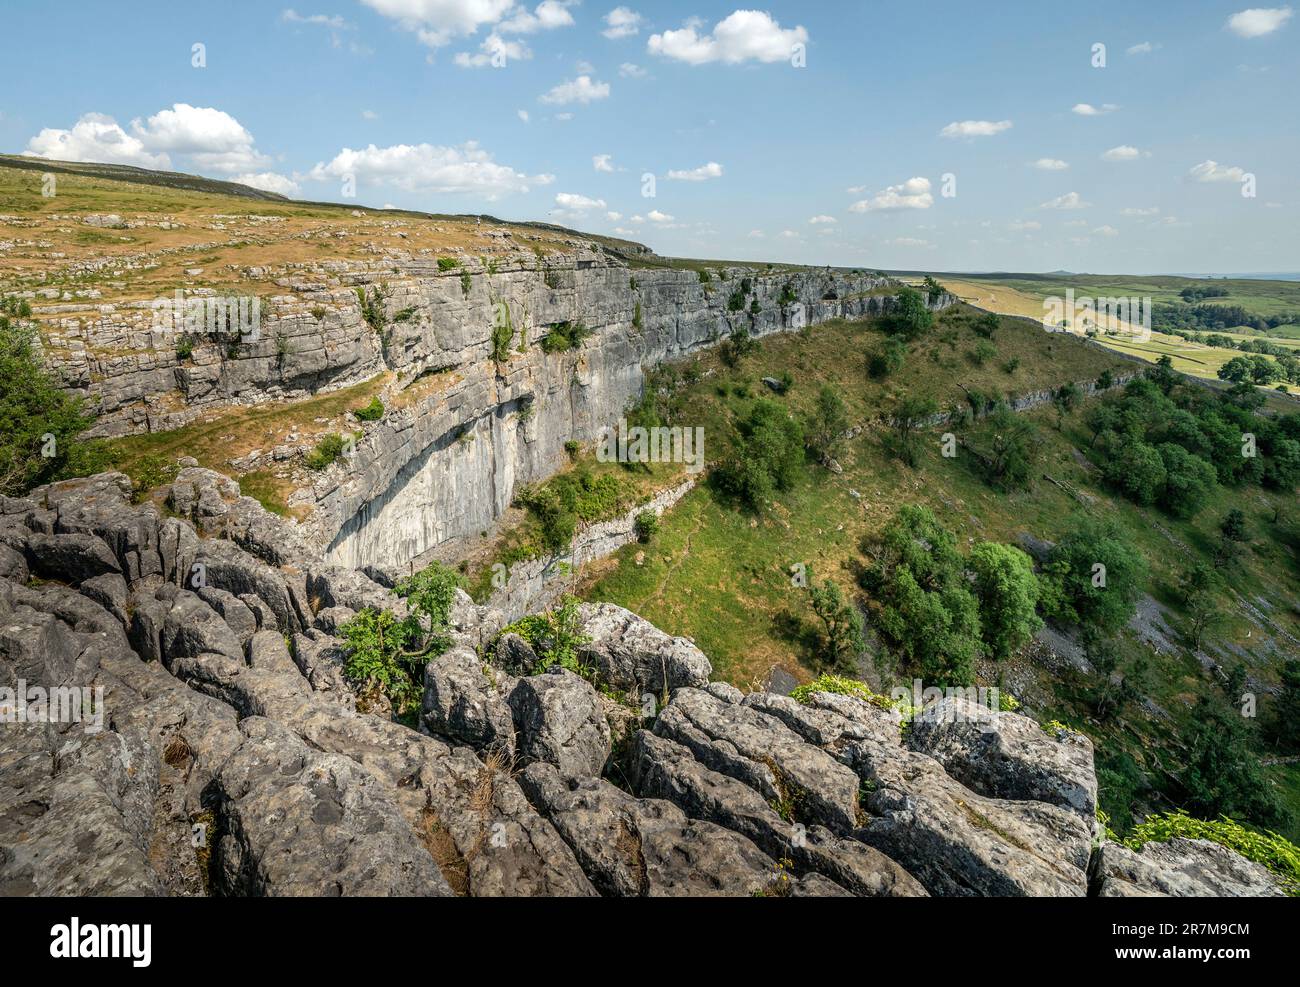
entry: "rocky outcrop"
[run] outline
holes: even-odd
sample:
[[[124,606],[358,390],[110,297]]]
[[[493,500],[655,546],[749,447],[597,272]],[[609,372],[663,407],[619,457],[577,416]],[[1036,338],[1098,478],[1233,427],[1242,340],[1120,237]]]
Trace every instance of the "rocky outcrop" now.
[[[584,606],[580,676],[503,627],[503,615],[458,594],[451,615],[452,648],[427,663],[418,729],[359,708],[333,629],[362,607],[407,611],[387,587],[307,550],[293,526],[245,501],[216,473],[184,472],[168,495],[182,517],[162,517],[154,504],[132,504],[127,478],[113,474],[56,484],[0,501],[0,544],[14,555],[0,581],[0,887],[4,894],[545,896],[558,895],[1123,895],[1278,894],[1270,873],[1220,846],[1182,839],[1133,851],[1107,842],[1094,847],[1095,777],[1086,740],[1044,731],[1025,718],[942,700],[922,711],[904,734],[897,713],[851,697],[819,692],[805,701],[709,682],[709,662],[689,640],[670,637],[620,607]],[[61,583],[27,578],[58,569]]]
[[[1163,843],[1148,843],[1136,852],[1116,843],[1106,843],[1099,850],[1094,859],[1095,894],[1102,897],[1277,897],[1285,894],[1276,877],[1263,866],[1247,860],[1231,850],[1209,841],[1175,838]]]

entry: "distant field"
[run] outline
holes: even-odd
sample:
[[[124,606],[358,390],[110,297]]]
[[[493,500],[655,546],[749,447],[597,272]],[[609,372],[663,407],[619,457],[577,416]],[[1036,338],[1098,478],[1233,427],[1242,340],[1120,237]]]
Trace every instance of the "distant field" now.
[[[1063,297],[1067,288],[1074,288],[1077,296],[1149,296],[1156,301],[1178,301],[1181,288],[1201,282],[1183,278],[1163,277],[1008,275],[1004,277],[967,276],[959,278],[937,275],[938,279],[951,291],[971,304],[990,311],[1042,320],[1044,313],[1043,299],[1053,295]],[[1099,341],[1116,350],[1154,362],[1169,354],[1177,370],[1206,379],[1217,380],[1217,370],[1239,352],[1200,344],[1155,331],[1146,343],[1122,337],[1100,337]],[[1300,309],[1300,284],[1294,282],[1241,280],[1215,281],[1215,285],[1226,285],[1233,294],[1207,302],[1241,304],[1263,315]],[[1300,350],[1300,326],[1287,325],[1264,334],[1251,330],[1228,331],[1221,334],[1240,340],[1265,339]],[[1300,394],[1300,387],[1289,385],[1288,392]]]
[[[1229,290],[1228,296],[1206,299],[1206,304],[1237,305],[1263,317],[1300,311],[1300,282],[1247,279],[1216,279],[1212,281],[1171,276],[1157,276],[1022,274],[999,275],[963,275],[965,281],[994,287],[1011,288],[1028,297],[1040,300],[1051,295],[1064,295],[1067,288],[1073,288],[1077,295],[1107,296],[1136,295],[1150,297],[1156,302],[1181,302],[1180,292],[1186,287],[1211,285]]]

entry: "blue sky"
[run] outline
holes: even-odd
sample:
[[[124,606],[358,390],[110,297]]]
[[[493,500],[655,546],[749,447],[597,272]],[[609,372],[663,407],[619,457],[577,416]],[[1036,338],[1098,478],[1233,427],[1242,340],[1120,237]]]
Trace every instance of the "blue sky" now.
[[[726,3],[463,0],[367,0],[108,4],[11,0],[5,5],[6,87],[0,94],[0,150],[67,158],[119,161],[247,181],[306,198],[551,221],[640,240],[667,254],[940,270],[1055,270],[1141,273],[1300,270],[1299,26],[1289,7],[1247,8],[1236,2],[768,3],[750,10]],[[655,175],[653,198],[643,195],[645,174]],[[1098,43],[1105,45],[1105,67],[1093,67]]]

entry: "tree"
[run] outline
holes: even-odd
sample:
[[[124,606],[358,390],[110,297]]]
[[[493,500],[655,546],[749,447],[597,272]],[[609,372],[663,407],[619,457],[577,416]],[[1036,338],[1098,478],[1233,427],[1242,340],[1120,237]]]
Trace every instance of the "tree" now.
[[[1288,814],[1272,791],[1270,782],[1248,745],[1248,732],[1243,718],[1237,710],[1203,695],[1194,710],[1188,744],[1187,766],[1181,777],[1188,794],[1186,808],[1198,816],[1209,818],[1225,815],[1249,820],[1259,826],[1277,828],[1288,823]]]
[[[1117,522],[1113,518],[1097,519],[1079,515],[1052,550],[1043,587],[1044,611],[1048,616],[1108,633],[1117,633],[1135,613],[1135,604],[1147,577],[1146,561]]]
[[[1239,546],[1250,540],[1245,513],[1239,509],[1234,508],[1227,513],[1220,524],[1220,539],[1214,555],[1214,567],[1220,568],[1234,561],[1240,550]]]
[[[882,535],[874,566],[863,573],[863,584],[876,600],[875,622],[893,648],[929,686],[968,685],[974,678],[974,664],[983,647],[978,605],[966,578],[964,561],[956,549],[956,537],[942,526],[929,509],[918,505],[903,506]]]
[[[80,399],[65,394],[47,374],[37,354],[35,330],[12,320],[7,316],[0,316],[0,423],[0,494],[17,495],[36,485],[69,473],[83,473],[83,453],[90,450],[79,444],[76,438],[92,421],[83,411]],[[25,302],[8,306],[21,317],[22,312],[31,313]]]
[[[1032,560],[1020,549],[1005,544],[985,542],[975,546],[970,555],[969,564],[974,577],[975,594],[978,600],[983,639],[994,659],[1005,658],[1027,643],[1043,625],[1036,612],[1039,595],[1038,581],[1034,573]]]
[[[885,341],[881,351],[870,356],[868,364],[868,373],[875,378],[883,378],[898,371],[904,364],[907,352],[906,343],[900,336],[890,336]]]
[[[1212,465],[1200,457],[1187,452],[1183,447],[1172,443],[1163,443],[1157,448],[1165,471],[1165,484],[1159,498],[1160,505],[1171,514],[1180,518],[1191,518],[1200,510],[1216,484],[1216,474]]]
[[[1178,374],[1174,371],[1171,357],[1167,353],[1158,359],[1155,367],[1148,371],[1148,377],[1163,393],[1168,394],[1178,380]]]
[[[916,432],[928,419],[937,413],[937,404],[934,399],[911,395],[899,401],[893,411],[893,432],[892,453],[910,466],[915,466],[919,458],[919,451]]]
[[[1241,383],[1251,380],[1253,367],[1250,360],[1243,356],[1235,356],[1222,365],[1217,372],[1219,379],[1236,383]]]
[[[978,335],[986,339],[991,339],[999,327],[1000,321],[996,314],[989,312],[985,312],[973,322],[972,327],[973,331]]]
[[[825,464],[838,455],[843,445],[843,436],[849,426],[844,403],[836,389],[829,385],[824,385],[819,392],[814,413],[808,421],[806,431],[809,447],[819,462]]]
[[[395,588],[396,593],[407,600],[408,608],[419,624],[411,633],[412,641],[426,653],[442,653],[450,646],[449,625],[456,592],[463,582],[457,571],[439,561],[434,561],[417,573],[398,582]]]
[[[1035,479],[1042,445],[1036,425],[1026,417],[1014,413],[1003,403],[987,418],[976,434],[976,441],[984,447],[984,451],[976,451],[982,462],[987,481],[996,488],[1005,491],[1031,488]]]
[[[747,417],[737,423],[736,450],[719,471],[719,484],[724,491],[736,497],[753,510],[763,510],[776,491],[789,490],[802,470],[804,461],[804,438],[802,428],[781,405],[766,399],[760,399],[754,403]]]
[[[899,293],[895,307],[890,316],[889,322],[894,332],[900,335],[907,340],[914,340],[930,330],[933,324],[933,315],[926,305],[925,298],[913,288],[903,288]]]
[[[1281,689],[1275,702],[1268,730],[1269,741],[1281,751],[1300,753],[1300,658],[1286,660],[1281,673]]]
[[[1200,562],[1183,573],[1179,583],[1179,594],[1184,612],[1187,618],[1187,638],[1189,646],[1194,650],[1199,650],[1206,632],[1223,620],[1215,597],[1219,580],[1211,567]]]
[[[1153,446],[1141,441],[1130,441],[1124,443],[1116,454],[1107,461],[1103,469],[1104,476],[1113,485],[1139,504],[1148,505],[1153,504],[1163,491],[1167,477],[1164,463],[1159,451]]]
[[[810,600],[813,611],[821,620],[825,628],[828,651],[833,665],[839,667],[843,659],[861,652],[865,649],[862,615],[858,609],[833,580],[828,579],[810,588]]]

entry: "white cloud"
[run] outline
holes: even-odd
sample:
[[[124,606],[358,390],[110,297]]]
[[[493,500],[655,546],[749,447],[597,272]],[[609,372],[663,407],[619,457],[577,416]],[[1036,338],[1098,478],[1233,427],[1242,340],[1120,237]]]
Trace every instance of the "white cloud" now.
[[[1115,104],[1103,104],[1099,107],[1086,103],[1079,103],[1072,107],[1072,112],[1077,115],[1086,116],[1097,116],[1109,114],[1120,108]]]
[[[606,209],[606,201],[599,199],[595,199],[578,194],[568,193],[557,193],[555,197],[556,204],[562,208],[576,212],[582,212],[593,209]]]
[[[45,128],[29,140],[24,154],[58,160],[132,165],[147,168],[166,168],[171,165],[167,154],[151,154],[141,140],[126,133],[112,117],[97,113],[85,113],[70,130]]]
[[[602,33],[608,39],[615,40],[638,34],[643,21],[642,15],[625,6],[619,6],[607,13],[603,19],[607,27]]]
[[[1012,232],[1036,231],[1041,229],[1041,222],[1030,220],[1028,221],[1019,221],[1010,223],[1008,227]]]
[[[1040,208],[1070,210],[1088,208],[1091,204],[1083,201],[1079,193],[1073,191],[1059,196],[1041,204]]]
[[[499,29],[504,32],[524,34],[574,25],[574,20],[568,9],[578,0],[543,0],[531,13],[521,7],[514,10],[508,19],[499,24]]]
[[[645,69],[633,63],[625,62],[620,65],[619,70],[619,76],[626,78],[640,78],[646,76],[647,73]]]
[[[1111,237],[1119,235],[1119,231],[1115,228],[1109,225],[1103,225],[1092,230],[1093,234]]]
[[[1088,226],[1088,222],[1085,220],[1079,219],[1065,222],[1063,225],[1067,228],[1080,228]]]
[[[894,246],[914,248],[929,247],[934,246],[929,240],[909,237],[899,237],[893,239],[884,241],[885,246]]]
[[[497,24],[515,7],[515,0],[361,0],[368,6],[384,16],[396,21],[403,29],[413,32],[421,43],[434,48],[446,45],[455,37],[471,35],[482,26]]]
[[[609,221],[614,222],[621,220],[622,214],[617,211],[607,211],[605,215]]]
[[[670,170],[667,174],[668,179],[673,180],[697,182],[722,177],[724,168],[714,161],[706,164],[690,170]]]
[[[1069,165],[1064,160],[1049,158],[1045,158],[1038,159],[1030,164],[1030,166],[1040,170],[1056,171],[1068,169]]]
[[[1150,156],[1150,152],[1140,150],[1132,146],[1126,145],[1120,145],[1107,150],[1100,156],[1104,160],[1114,162],[1129,161]]]
[[[27,154],[69,160],[129,164],[149,168],[170,168],[172,154],[188,155],[196,170],[224,174],[251,173],[270,164],[270,158],[255,149],[253,135],[234,118],[221,110],[178,103],[143,120],[133,119],[129,135],[111,116],[97,113],[85,113],[70,130],[46,128],[28,142]]]
[[[646,48],[650,53],[695,65],[717,62],[736,64],[751,60],[767,63],[786,61],[791,58],[794,45],[808,43],[808,32],[801,26],[784,30],[766,11],[736,10],[714,26],[710,34],[701,34],[696,30],[703,25],[696,21],[688,22],[682,29],[651,35]]]
[[[563,82],[538,98],[544,103],[562,105],[573,103],[587,104],[593,101],[607,98],[610,94],[610,87],[608,83],[594,82],[589,75],[580,75],[573,80]]]
[[[808,221],[810,225],[829,224],[834,224],[838,221],[832,216],[822,214],[811,217]]]
[[[1159,207],[1128,207],[1121,210],[1120,214],[1126,216],[1135,216],[1139,217],[1157,215],[1160,211]]]
[[[288,23],[308,24],[328,27],[334,30],[349,30],[354,27],[341,16],[317,14],[311,15],[301,15],[291,8],[283,11],[281,15],[281,20]]]
[[[1160,48],[1161,44],[1145,41],[1126,48],[1126,54],[1130,56],[1148,54]]]
[[[1222,166],[1212,160],[1207,160],[1189,169],[1189,175],[1193,180],[1204,183],[1215,182],[1241,182],[1246,172],[1241,167],[1231,166]]]
[[[132,121],[132,130],[150,150],[189,154],[200,168],[232,174],[268,164],[270,159],[256,151],[252,135],[233,117],[218,109],[178,103],[147,118],[143,123],[139,119]]]
[[[1250,8],[1235,13],[1227,20],[1226,27],[1239,36],[1247,39],[1265,36],[1281,28],[1294,15],[1291,6],[1277,8]]]
[[[950,138],[993,136],[1012,127],[1012,122],[1008,120],[996,121],[972,120],[948,123],[941,131],[940,136]]]
[[[517,115],[520,120],[526,124],[530,122],[530,115],[528,111],[524,109],[517,109]]]
[[[453,57],[453,64],[463,68],[504,67],[509,61],[531,59],[532,51],[524,43],[503,39],[498,33],[492,32],[480,43],[480,49],[477,53],[459,52]]]
[[[930,192],[931,182],[925,177],[912,177],[902,184],[888,187],[883,191],[853,203],[849,206],[850,211],[860,213],[871,211],[890,211],[908,209],[929,209],[933,203],[933,197]]]
[[[592,160],[593,166],[596,171],[611,173],[616,170],[612,162],[612,156],[608,154],[599,154],[593,156]]]
[[[362,118],[366,120],[371,121],[378,119],[379,115],[375,111],[368,109],[364,109],[361,113]]]
[[[652,210],[647,213],[647,218],[652,222],[659,224],[669,223],[674,221],[674,216],[663,213],[657,210]]]
[[[764,239],[766,235],[762,230],[754,229],[747,234],[749,238],[756,239]]]
[[[301,190],[297,182],[287,177],[274,172],[265,172],[236,175],[231,180],[238,183],[262,190],[276,193],[287,196],[297,196]]]
[[[796,231],[788,229],[781,231],[778,236],[785,239],[800,241],[804,239],[802,235]]]
[[[361,150],[343,148],[329,163],[319,163],[305,176],[317,182],[354,176],[359,184],[394,187],[408,191],[456,194],[475,194],[491,200],[513,193],[525,192],[536,186],[549,184],[555,179],[549,175],[530,176],[494,161],[490,153],[480,148],[475,141],[457,147],[437,146],[424,143],[416,145],[396,145],[380,148],[372,144]]]

